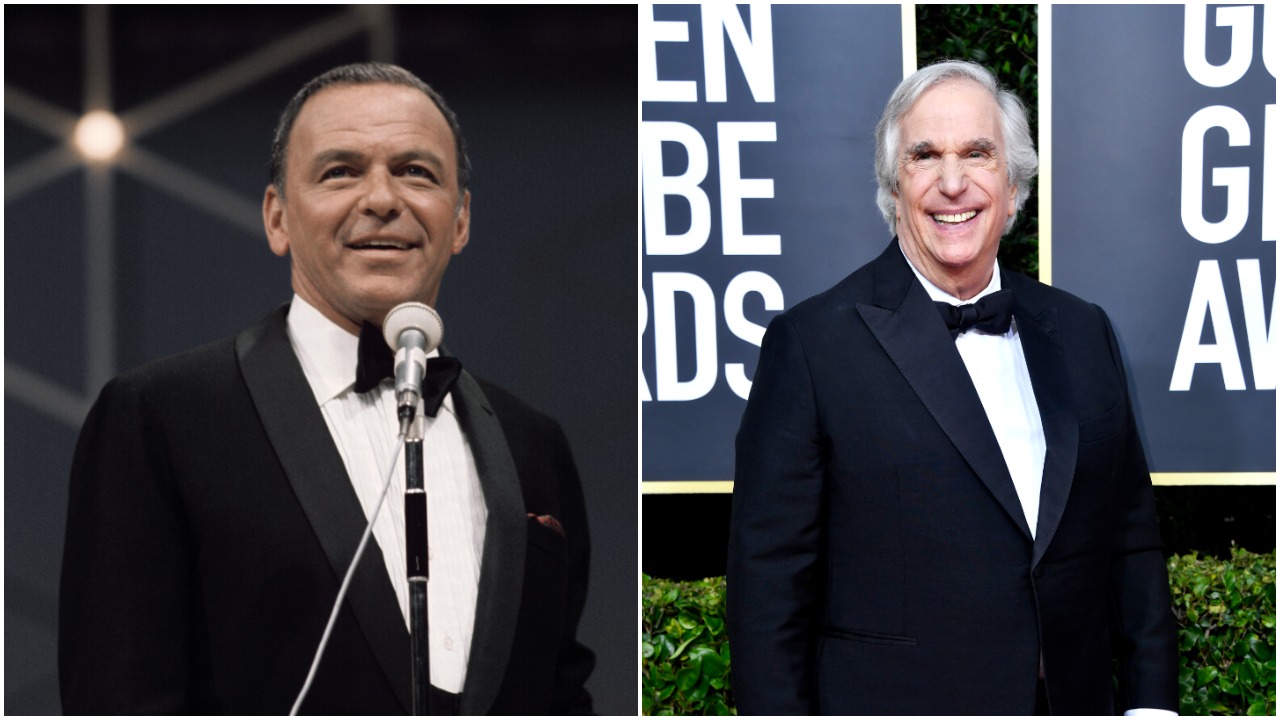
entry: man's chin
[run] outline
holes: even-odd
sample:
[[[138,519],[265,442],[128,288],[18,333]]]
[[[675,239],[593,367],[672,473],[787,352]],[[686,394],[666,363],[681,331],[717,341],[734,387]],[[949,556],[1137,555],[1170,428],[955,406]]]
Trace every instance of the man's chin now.
[[[410,302],[418,302],[433,306],[434,302],[430,302],[420,293],[414,293],[404,292],[398,293],[382,294],[368,298],[361,304],[360,313],[365,320],[375,324],[380,324],[390,310],[399,305]]]
[[[937,260],[948,266],[965,265],[982,259],[991,248],[998,247],[998,240],[992,242],[986,229],[975,227],[958,232],[950,232],[932,233],[929,244]]]

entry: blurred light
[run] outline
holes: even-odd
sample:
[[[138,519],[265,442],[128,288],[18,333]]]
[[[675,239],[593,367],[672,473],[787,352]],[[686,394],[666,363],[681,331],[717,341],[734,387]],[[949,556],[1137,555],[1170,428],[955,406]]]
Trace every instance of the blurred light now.
[[[77,122],[74,133],[74,143],[79,152],[89,160],[101,162],[109,161],[116,156],[123,146],[125,137],[123,125],[115,115],[105,110],[95,110],[86,114]]]

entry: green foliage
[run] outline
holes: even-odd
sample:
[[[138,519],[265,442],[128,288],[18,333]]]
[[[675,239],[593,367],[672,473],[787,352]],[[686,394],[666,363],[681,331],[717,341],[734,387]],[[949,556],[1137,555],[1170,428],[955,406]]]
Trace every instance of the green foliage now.
[[[1179,629],[1181,712],[1185,715],[1227,714],[1236,715],[1276,715],[1275,554],[1257,555],[1233,548],[1230,559],[1200,558],[1194,554],[1169,558],[1170,582]]]
[[[1275,552],[1261,555],[1234,548],[1229,559],[1200,558],[1195,554],[1171,557],[1168,561],[1171,592],[1179,630],[1181,709],[1183,715],[1227,714],[1276,715]],[[725,578],[712,578],[695,582],[673,582],[644,576],[642,592],[643,714],[652,715],[735,714],[729,679],[730,655],[724,618]]]
[[[644,574],[642,590],[642,670],[642,710],[645,715],[733,715],[729,679],[730,654],[725,631],[725,581],[722,577],[693,582],[675,582],[653,579]]]
[[[1037,9],[1035,5],[992,5],[916,4],[917,62],[920,67],[945,59],[969,60],[982,64],[995,72],[1001,84],[1019,96],[1027,107],[1032,138],[1038,138]],[[1038,193],[1033,189],[1013,228],[1002,240],[999,255],[1000,263],[1005,267],[1034,277],[1038,271]]]

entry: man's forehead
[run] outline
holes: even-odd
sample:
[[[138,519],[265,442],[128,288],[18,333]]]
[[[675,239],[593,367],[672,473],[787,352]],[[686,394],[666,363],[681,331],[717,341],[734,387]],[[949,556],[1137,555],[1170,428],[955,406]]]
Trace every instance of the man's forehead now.
[[[904,135],[903,140],[910,144],[940,139],[927,137],[930,132],[944,129],[957,128],[962,125],[978,133],[964,140],[994,142],[1000,140],[1000,119],[999,106],[991,93],[977,83],[963,79],[952,79],[931,87],[919,96],[900,118],[899,126]],[[918,137],[904,137],[913,131]]]
[[[342,83],[324,88],[309,97],[300,109],[290,133],[294,136],[300,128],[321,130],[349,128],[357,130],[386,122],[400,121],[419,125],[424,129],[443,133],[453,142],[452,129],[432,98],[417,88],[389,83]],[[383,110],[389,103],[393,111],[389,113]]]

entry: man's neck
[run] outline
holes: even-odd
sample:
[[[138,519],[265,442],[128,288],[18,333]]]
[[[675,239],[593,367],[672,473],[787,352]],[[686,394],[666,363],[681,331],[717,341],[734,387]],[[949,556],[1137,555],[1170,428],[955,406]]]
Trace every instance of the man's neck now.
[[[958,302],[962,303],[971,301],[981,296],[1001,289],[1001,283],[997,273],[998,265],[994,260],[988,265],[984,280],[979,285],[964,285],[959,291],[953,285],[944,285],[936,281],[918,267],[915,261],[903,250],[903,254],[913,272],[922,283],[935,301],[946,301],[948,296]]]
[[[969,301],[987,288],[991,283],[996,267],[996,262],[976,261],[963,268],[954,270],[939,265],[922,262],[920,258],[913,257],[906,247],[900,243],[900,248],[911,267],[923,278],[927,280],[934,286],[951,296],[962,301]]]

